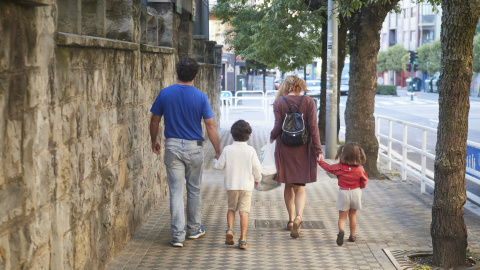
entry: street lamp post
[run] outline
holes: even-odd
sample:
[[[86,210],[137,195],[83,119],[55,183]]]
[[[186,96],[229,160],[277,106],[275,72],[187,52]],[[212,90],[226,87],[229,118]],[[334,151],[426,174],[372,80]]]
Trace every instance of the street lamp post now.
[[[338,95],[337,74],[338,48],[338,28],[336,8],[337,4],[332,0],[328,0],[328,17],[331,18],[328,23],[327,68],[327,94],[326,127],[326,135],[325,142],[326,146],[325,157],[333,160],[336,154],[337,144],[337,93]]]

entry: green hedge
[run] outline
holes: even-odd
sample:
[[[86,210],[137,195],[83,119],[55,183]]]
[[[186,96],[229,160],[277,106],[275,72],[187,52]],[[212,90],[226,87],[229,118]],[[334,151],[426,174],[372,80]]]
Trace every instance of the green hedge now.
[[[396,86],[392,85],[378,85],[376,94],[381,95],[397,95],[397,91]]]

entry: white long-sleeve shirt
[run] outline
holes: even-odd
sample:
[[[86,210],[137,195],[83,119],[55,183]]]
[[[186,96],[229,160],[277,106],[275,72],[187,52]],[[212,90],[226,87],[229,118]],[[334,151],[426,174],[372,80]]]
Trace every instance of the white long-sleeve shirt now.
[[[250,191],[254,189],[254,182],[260,182],[261,178],[261,165],[254,148],[246,143],[248,142],[241,142],[235,141],[234,143],[225,147],[224,148],[218,160],[214,159],[213,164],[213,168],[219,170],[225,169],[224,180],[224,185],[226,190],[243,190]]]

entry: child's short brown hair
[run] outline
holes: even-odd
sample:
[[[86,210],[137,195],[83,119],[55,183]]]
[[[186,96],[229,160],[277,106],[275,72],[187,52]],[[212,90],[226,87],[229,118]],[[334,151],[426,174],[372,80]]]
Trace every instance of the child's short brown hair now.
[[[252,131],[252,129],[248,122],[247,122],[243,120],[238,120],[232,125],[231,129],[231,133],[234,140],[237,141],[244,142],[248,140]]]
[[[365,163],[366,161],[366,156],[363,149],[355,142],[349,142],[344,145],[345,146],[340,146],[337,151],[337,153],[335,157],[335,159],[339,159],[340,163],[348,165],[360,165]]]

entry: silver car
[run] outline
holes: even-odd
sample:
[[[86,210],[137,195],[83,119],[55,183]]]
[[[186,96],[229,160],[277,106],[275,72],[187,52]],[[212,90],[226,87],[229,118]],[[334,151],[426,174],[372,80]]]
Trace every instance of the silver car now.
[[[321,81],[319,80],[306,80],[307,86],[307,95],[312,96],[318,96],[320,95],[321,85]]]

